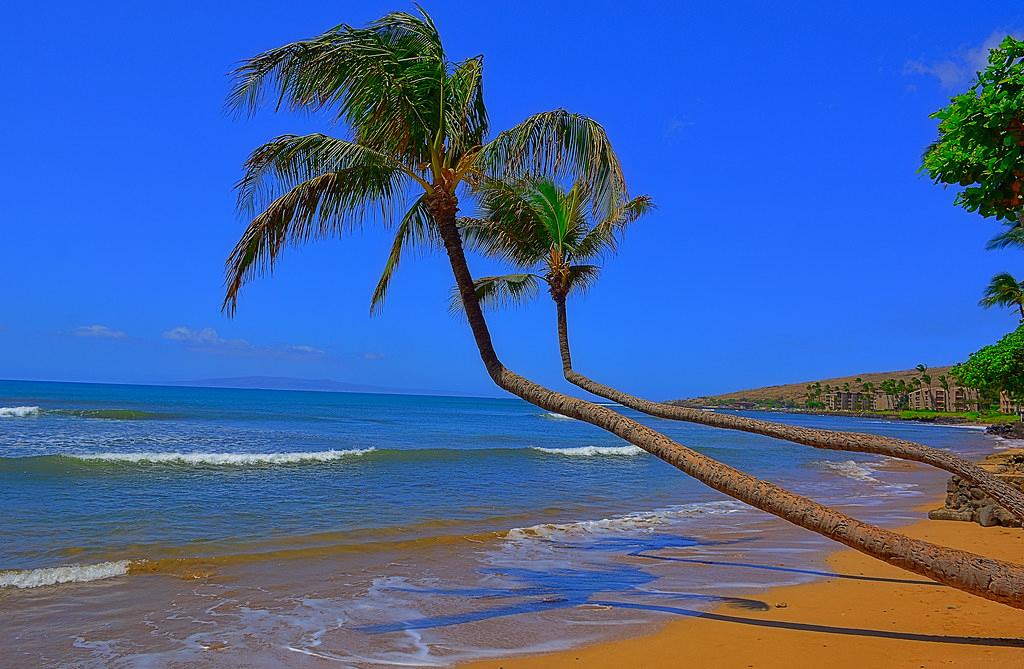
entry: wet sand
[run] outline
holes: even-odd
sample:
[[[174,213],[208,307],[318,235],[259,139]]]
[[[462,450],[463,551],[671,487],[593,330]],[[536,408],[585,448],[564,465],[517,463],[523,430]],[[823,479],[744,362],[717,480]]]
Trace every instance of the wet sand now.
[[[597,669],[673,667],[758,668],[826,667],[836,669],[875,667],[1000,667],[1024,667],[1024,612],[932,583],[851,550],[842,550],[827,557],[828,569],[851,578],[830,577],[813,583],[772,589],[748,596],[766,602],[768,610],[760,611],[721,606],[702,617],[679,615],[653,635],[608,642],[559,653],[477,662],[463,665],[475,669],[535,669],[576,666]],[[973,523],[923,520],[901,530],[914,537],[1010,561],[1024,561],[1024,530],[995,527],[983,528]]]

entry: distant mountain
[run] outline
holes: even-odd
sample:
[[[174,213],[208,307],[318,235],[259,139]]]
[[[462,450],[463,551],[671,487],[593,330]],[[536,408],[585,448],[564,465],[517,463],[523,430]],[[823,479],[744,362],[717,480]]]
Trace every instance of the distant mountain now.
[[[770,386],[721,394],[674,401],[669,403],[690,406],[703,406],[719,404],[748,403],[760,404],[775,403],[782,405],[795,404],[802,405],[806,399],[807,386],[817,381],[805,381],[799,383]],[[876,372],[818,380],[823,387],[829,385],[839,390],[848,382],[853,390],[859,390],[858,378],[865,382],[874,383],[876,388],[885,380],[892,379],[909,381],[913,377],[921,375],[915,370]],[[929,368],[928,373],[932,378],[933,387],[939,387],[938,376],[949,374],[950,366]]]
[[[227,388],[335,392],[395,394],[449,395],[460,394],[435,390],[393,387],[358,384],[325,379],[307,379],[287,377],[261,376],[244,376],[240,377],[214,378],[189,381],[176,384],[185,386]]]

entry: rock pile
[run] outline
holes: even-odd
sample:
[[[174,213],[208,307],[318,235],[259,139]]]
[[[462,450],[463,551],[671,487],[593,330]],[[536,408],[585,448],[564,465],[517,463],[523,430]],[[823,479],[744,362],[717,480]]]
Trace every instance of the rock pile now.
[[[989,426],[986,430],[987,433],[992,434],[1009,439],[1024,439],[1024,423],[1018,422],[1012,423],[1002,423]]]
[[[953,475],[947,485],[947,493],[944,507],[929,512],[929,518],[935,520],[955,520],[976,522],[985,527],[992,526],[1021,527],[1021,522],[974,485]],[[1004,450],[989,456],[978,463],[980,467],[994,474],[1018,489],[1024,492],[1024,447]]]

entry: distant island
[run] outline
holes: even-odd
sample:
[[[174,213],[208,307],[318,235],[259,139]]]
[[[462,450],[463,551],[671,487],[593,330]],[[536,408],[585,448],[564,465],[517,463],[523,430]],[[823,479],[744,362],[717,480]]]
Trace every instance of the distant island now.
[[[359,384],[326,379],[311,379],[270,376],[242,376],[193,380],[174,383],[181,386],[242,389],[288,390],[293,391],[338,392],[388,394],[432,395],[445,396],[468,396],[468,393],[464,393],[427,389],[405,388]]]

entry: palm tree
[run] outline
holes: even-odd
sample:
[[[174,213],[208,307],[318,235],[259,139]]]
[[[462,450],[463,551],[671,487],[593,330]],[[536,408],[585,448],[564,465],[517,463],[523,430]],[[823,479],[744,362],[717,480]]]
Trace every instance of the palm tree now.
[[[228,106],[240,111],[255,111],[269,97],[275,108],[326,113],[349,129],[349,139],[317,135],[279,137],[255,150],[239,187],[241,210],[255,214],[227,261],[225,311],[235,313],[240,287],[258,275],[271,271],[284,247],[342,235],[376,209],[386,222],[406,192],[412,201],[398,221],[395,241],[372,305],[379,306],[404,248],[440,241],[448,257],[481,360],[497,386],[541,408],[588,422],[640,447],[713,488],[753,506],[897,566],[978,595],[1024,609],[1024,567],[912,539],[863,522],[716,461],[606,407],[554,392],[505,368],[494,349],[465,254],[456,218],[461,199],[472,194],[466,187],[481,178],[512,179],[530,170],[552,170],[585,181],[599,218],[624,201],[625,187],[619,164],[602,128],[591,119],[560,110],[538,114],[487,142],[487,116],[482,93],[482,57],[449,61],[433,21],[421,9],[419,14],[392,13],[362,29],[343,25],[312,38],[271,50],[244,61],[235,72]]]
[[[635,197],[610,210],[599,221],[594,218],[593,194],[585,183],[577,182],[568,190],[562,190],[551,178],[535,176],[512,183],[492,179],[482,182],[479,188],[481,218],[460,221],[466,244],[491,255],[502,256],[529,272],[479,278],[474,283],[477,300],[484,306],[525,301],[536,295],[539,283],[543,282],[558,308],[560,332],[564,332],[566,298],[572,293],[584,292],[598,277],[601,268],[594,263],[602,254],[616,248],[619,234],[653,207],[649,196]],[[567,339],[560,341],[563,360],[570,355]],[[462,307],[458,298],[452,306]]]
[[[1016,510],[1024,509],[1024,496],[976,465],[945,451],[906,441],[872,435],[809,429],[647,401],[613,389],[574,371],[568,336],[567,297],[590,287],[597,280],[601,268],[594,264],[604,253],[616,251],[622,232],[652,207],[649,197],[637,197],[609,213],[604,220],[594,220],[587,190],[580,182],[565,192],[550,178],[532,177],[512,184],[491,180],[480,187],[480,217],[459,221],[467,246],[510,262],[523,272],[476,279],[475,296],[482,306],[503,306],[527,301],[537,295],[540,284],[544,284],[556,306],[559,345],[565,378],[592,393],[650,415],[757,433],[825,449],[867,452],[929,463],[975,483]],[[910,387],[904,384],[898,391],[904,396]],[[819,383],[807,386],[810,395]],[[462,302],[455,298],[453,308],[459,308]],[[848,392],[851,385],[847,382],[841,387]],[[915,377],[912,383],[920,387],[921,381]],[[922,363],[917,370],[928,370]],[[827,383],[826,393],[834,388]],[[930,384],[931,376],[923,374]]]
[[[944,392],[945,401],[944,406],[945,411],[950,411],[951,402],[950,391],[950,384],[947,375],[940,375],[937,379]]]
[[[1006,223],[1007,229],[992,239],[988,242],[986,248],[990,250],[1001,249],[1012,247],[1019,247],[1024,248],[1024,213],[1020,218]]]
[[[985,295],[978,304],[986,309],[994,306],[1011,307],[1017,310],[1020,315],[1021,322],[1024,323],[1024,281],[1018,282],[1010,273],[1001,273],[994,276],[986,290]]]
[[[921,380],[926,387],[927,385],[928,407],[930,409],[935,409],[935,402],[932,391],[932,379],[931,375],[927,373],[928,367],[923,363],[919,363],[915,368],[920,374]]]

